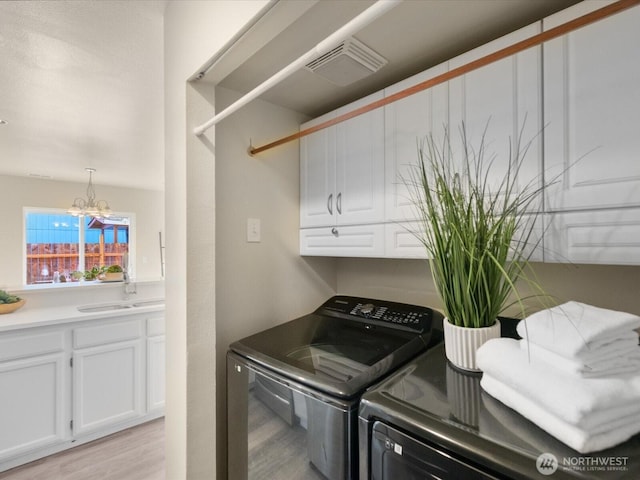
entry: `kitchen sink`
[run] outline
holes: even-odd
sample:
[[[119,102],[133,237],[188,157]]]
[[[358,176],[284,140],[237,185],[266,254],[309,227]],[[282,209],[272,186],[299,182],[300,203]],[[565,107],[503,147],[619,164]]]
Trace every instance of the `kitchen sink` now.
[[[77,310],[83,313],[91,313],[111,311],[116,311],[126,309],[130,309],[138,307],[143,307],[163,305],[165,303],[164,299],[155,299],[151,300],[142,300],[137,302],[131,303],[128,302],[98,305],[92,305],[78,306]]]
[[[159,299],[155,300],[150,300],[137,302],[133,303],[133,307],[142,307],[149,306],[164,305],[165,301],[164,299]]]
[[[85,313],[91,313],[117,310],[128,309],[132,308],[132,305],[128,304],[108,304],[110,305],[84,306],[77,307],[78,311]]]

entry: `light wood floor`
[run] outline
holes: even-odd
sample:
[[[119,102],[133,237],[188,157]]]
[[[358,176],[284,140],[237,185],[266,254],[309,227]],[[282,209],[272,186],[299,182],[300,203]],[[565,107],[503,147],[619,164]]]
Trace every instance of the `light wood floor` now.
[[[164,419],[161,418],[114,434],[104,438],[85,444],[1,473],[0,480],[164,480]]]

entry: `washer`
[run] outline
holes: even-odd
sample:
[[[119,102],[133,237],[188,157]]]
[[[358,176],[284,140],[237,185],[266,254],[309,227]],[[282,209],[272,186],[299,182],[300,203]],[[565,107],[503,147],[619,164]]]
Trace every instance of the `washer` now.
[[[361,396],[366,389],[426,350],[434,321],[441,321],[441,315],[430,308],[358,297],[334,296],[314,312],[233,343],[227,356],[228,471],[230,479],[252,479],[261,480],[269,478],[351,480],[358,478],[358,455],[357,412]]]

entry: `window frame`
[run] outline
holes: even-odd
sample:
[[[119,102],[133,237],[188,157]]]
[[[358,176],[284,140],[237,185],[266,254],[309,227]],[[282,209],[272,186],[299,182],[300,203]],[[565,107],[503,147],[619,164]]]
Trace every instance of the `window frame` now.
[[[27,284],[27,214],[72,215],[62,208],[40,207],[23,207],[22,218],[22,241],[21,245],[22,255],[22,284],[26,287],[32,287],[36,284]],[[129,218],[128,238],[128,276],[133,279],[135,276],[136,254],[136,216],[134,212],[113,211],[111,216],[116,217],[125,217]],[[78,248],[79,264],[85,266],[85,228],[79,228]],[[79,282],[65,282],[70,286],[83,286],[96,284],[100,282],[88,281],[89,282],[81,281]],[[37,284],[38,288],[53,288],[59,284],[51,283]],[[75,218],[84,218],[84,216]]]

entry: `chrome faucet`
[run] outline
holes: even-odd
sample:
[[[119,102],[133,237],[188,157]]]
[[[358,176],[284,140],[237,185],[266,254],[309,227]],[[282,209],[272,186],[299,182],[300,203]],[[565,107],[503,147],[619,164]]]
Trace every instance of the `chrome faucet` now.
[[[137,294],[137,287],[135,283],[136,282],[132,283],[131,284],[129,276],[127,271],[126,270],[123,272],[124,288],[124,292],[125,300],[129,300],[129,295],[136,294]]]

